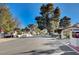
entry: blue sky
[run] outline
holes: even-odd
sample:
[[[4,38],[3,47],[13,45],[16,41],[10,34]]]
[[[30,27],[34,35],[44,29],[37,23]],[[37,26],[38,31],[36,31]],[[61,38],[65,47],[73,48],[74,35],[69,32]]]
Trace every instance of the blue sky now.
[[[35,24],[36,23],[35,18],[35,17],[39,15],[40,10],[40,6],[43,4],[40,3],[11,3],[7,4],[10,9],[11,12],[14,17],[18,18],[20,22],[22,27],[26,27],[27,25],[31,23]],[[69,16],[71,19],[71,21],[73,24],[79,22],[79,4],[75,3],[70,4],[72,3],[68,4],[69,3],[60,3],[58,4],[54,4],[54,9],[57,5],[60,9],[61,11],[61,18],[64,16]]]

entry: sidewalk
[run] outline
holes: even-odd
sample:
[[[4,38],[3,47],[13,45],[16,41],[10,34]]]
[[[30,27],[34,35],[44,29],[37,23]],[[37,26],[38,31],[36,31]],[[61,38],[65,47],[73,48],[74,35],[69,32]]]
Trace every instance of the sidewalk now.
[[[7,42],[8,41],[15,40],[15,38],[0,38],[0,43]]]

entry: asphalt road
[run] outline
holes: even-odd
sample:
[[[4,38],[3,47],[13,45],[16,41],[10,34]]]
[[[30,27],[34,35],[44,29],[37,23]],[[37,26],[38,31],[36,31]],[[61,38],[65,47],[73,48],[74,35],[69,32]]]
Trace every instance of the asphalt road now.
[[[16,39],[11,41],[0,43],[0,55],[78,55],[78,53],[77,53],[65,45],[61,43],[62,42],[60,41],[65,42],[61,40],[53,40],[49,38],[16,38]]]

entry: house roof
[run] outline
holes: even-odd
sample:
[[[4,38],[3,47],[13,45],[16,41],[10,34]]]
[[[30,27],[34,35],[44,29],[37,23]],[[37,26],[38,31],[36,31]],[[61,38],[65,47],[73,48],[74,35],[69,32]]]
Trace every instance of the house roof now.
[[[79,23],[77,23],[73,25],[63,29],[61,30],[73,29],[79,29]]]

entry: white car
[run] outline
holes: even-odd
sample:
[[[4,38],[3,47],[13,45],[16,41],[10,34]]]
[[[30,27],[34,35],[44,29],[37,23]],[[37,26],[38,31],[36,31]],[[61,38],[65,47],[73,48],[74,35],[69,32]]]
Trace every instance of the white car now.
[[[24,37],[32,37],[34,35],[30,34],[25,34],[27,33],[19,35],[18,36],[19,38]]]

